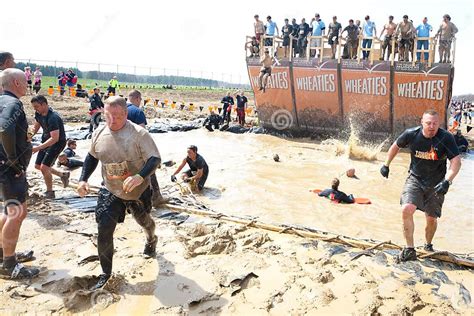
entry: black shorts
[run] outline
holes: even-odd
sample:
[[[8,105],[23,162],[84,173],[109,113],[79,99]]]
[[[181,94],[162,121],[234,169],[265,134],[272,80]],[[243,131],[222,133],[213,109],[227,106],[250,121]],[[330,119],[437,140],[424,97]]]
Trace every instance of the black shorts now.
[[[270,67],[262,67],[260,71],[262,74],[266,74],[271,75],[271,72],[272,68]]]
[[[399,40],[399,46],[401,47],[405,47],[409,49],[412,47],[413,40],[411,39],[405,39],[403,38]]]
[[[105,188],[104,187],[99,190],[97,205],[95,211],[96,221],[97,223],[107,221],[107,218],[116,219],[118,224],[124,222],[126,211],[136,217],[140,217],[140,213],[150,213],[152,208],[152,201],[151,203],[152,193],[150,187],[147,187],[138,200],[131,201],[118,198]]]
[[[6,215],[6,206],[13,204],[17,205],[26,202],[28,189],[27,186],[26,175],[24,172],[21,176],[17,177],[11,168],[1,166],[0,169],[0,191],[1,197],[4,203],[4,211]]]
[[[32,85],[32,80],[27,80],[27,84],[30,85]]]
[[[331,45],[335,44],[336,46],[338,43],[338,36],[332,35],[334,36],[330,36],[328,40],[328,44]],[[333,39],[334,37],[334,41]]]
[[[406,181],[401,195],[400,202],[401,205],[408,204],[414,204],[420,210],[424,212],[429,216],[438,218],[441,217],[442,210],[442,206],[444,201],[444,195],[435,193],[434,187],[428,187],[422,184],[422,182],[414,175],[410,174]]]
[[[63,150],[65,147],[66,143],[64,142],[58,142],[52,146],[45,149],[39,151],[36,158],[35,165],[45,165],[51,167],[54,163],[59,155]]]
[[[206,181],[207,181],[208,174],[204,173],[202,177],[200,179],[197,185],[200,191],[201,190],[202,190]],[[184,173],[189,177],[193,177],[197,171],[191,171],[193,170],[189,169]],[[192,173],[194,172],[194,174]]]
[[[283,39],[282,47],[283,46],[285,47],[290,45],[290,38],[289,36],[284,36]]]

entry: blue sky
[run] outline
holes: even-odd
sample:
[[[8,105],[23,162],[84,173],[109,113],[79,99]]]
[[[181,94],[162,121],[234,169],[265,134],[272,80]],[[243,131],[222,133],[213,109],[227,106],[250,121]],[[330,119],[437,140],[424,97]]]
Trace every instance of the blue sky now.
[[[317,11],[327,24],[334,14],[344,26],[350,18],[362,20],[367,13],[376,24],[378,34],[389,16],[394,14],[396,23],[406,13],[417,26],[425,15],[436,30],[444,13],[449,13],[460,31],[457,36],[456,73],[454,84],[454,94],[473,92],[471,77],[472,61],[468,54],[473,51],[472,36],[473,24],[472,20],[473,4],[467,0],[441,1],[409,1],[405,0],[389,1],[337,1],[325,2],[301,1],[297,2],[281,1],[192,1],[188,0],[174,1],[147,1],[143,0],[127,1],[36,1],[23,1],[2,2],[2,17],[0,21],[0,49],[12,51],[17,58],[28,58],[50,60],[84,61],[88,62],[130,65],[127,70],[131,72],[134,65],[172,69],[192,69],[194,75],[213,72],[215,79],[221,79],[216,73],[232,74],[232,81],[247,80],[244,53],[245,36],[253,33],[253,16],[256,12],[263,18],[270,14],[281,28],[284,18],[294,17],[299,21],[304,16],[308,21]],[[230,74],[223,79],[230,80]]]

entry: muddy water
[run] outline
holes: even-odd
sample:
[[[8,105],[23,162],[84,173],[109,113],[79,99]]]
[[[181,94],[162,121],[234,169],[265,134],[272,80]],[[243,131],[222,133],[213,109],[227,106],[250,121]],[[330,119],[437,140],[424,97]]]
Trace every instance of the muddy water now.
[[[386,153],[373,154],[374,149],[352,148],[363,152],[376,160],[364,161],[350,159],[348,152],[342,153],[344,146],[336,142],[320,144],[305,140],[287,140],[267,135],[240,135],[218,132],[210,133],[205,130],[197,130],[184,133],[153,134],[164,161],[173,160],[179,164],[185,156],[186,148],[189,144],[195,144],[210,166],[210,173],[205,190],[200,198],[213,209],[222,213],[253,216],[267,222],[300,224],[345,235],[382,240],[390,240],[403,245],[399,199],[409,165],[409,153],[400,153],[391,165],[390,179],[382,178],[378,171]],[[474,156],[463,157],[463,165],[446,198],[434,243],[438,249],[445,249],[455,252],[470,252],[474,250],[473,221],[472,205],[474,205],[473,178]],[[372,205],[344,205],[334,204],[308,191],[312,189],[324,189],[329,187],[333,177],[339,177],[341,181],[340,191],[371,199]],[[424,244],[424,214],[418,211],[415,216],[415,241],[418,246]],[[169,179],[175,167],[158,170],[157,175],[161,186],[171,183]],[[351,179],[342,174],[350,167],[355,167],[358,179]],[[96,172],[92,181],[98,184],[100,180],[100,172]],[[81,141],[79,147],[83,153],[88,143]],[[275,162],[272,157],[277,153],[281,162]]]

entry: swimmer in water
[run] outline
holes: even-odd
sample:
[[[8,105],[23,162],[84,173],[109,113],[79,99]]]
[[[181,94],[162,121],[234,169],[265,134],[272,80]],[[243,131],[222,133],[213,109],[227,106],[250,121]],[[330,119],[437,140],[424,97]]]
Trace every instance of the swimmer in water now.
[[[334,178],[331,183],[331,187],[330,189],[326,189],[319,193],[317,194],[322,197],[327,197],[332,201],[334,201],[338,203],[342,202],[346,203],[351,204],[355,202],[353,195],[351,194],[348,195],[343,192],[338,190],[338,189],[340,182],[338,178]]]

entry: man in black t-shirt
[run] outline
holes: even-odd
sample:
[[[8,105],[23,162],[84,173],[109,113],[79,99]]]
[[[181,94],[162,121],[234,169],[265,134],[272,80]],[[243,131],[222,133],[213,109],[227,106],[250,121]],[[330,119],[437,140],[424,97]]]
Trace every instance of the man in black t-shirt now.
[[[103,112],[104,104],[102,101],[100,94],[100,90],[99,87],[96,87],[92,90],[94,91],[93,95],[89,98],[90,104],[89,110],[90,118],[90,123],[89,132],[92,133],[99,125],[101,118],[101,113]]]
[[[65,187],[67,186],[69,177],[69,172],[62,172],[51,167],[66,145],[66,138],[63,121],[59,114],[52,110],[48,105],[47,99],[43,95],[39,95],[32,98],[31,102],[36,112],[35,117],[36,121],[33,130],[34,135],[41,127],[43,131],[42,136],[42,144],[33,148],[33,153],[39,152],[38,153],[35,164],[35,168],[41,171],[45,180],[46,187],[45,198],[55,198],[55,194],[53,188],[52,174],[59,176]]]
[[[304,18],[303,18],[298,28],[298,41],[297,41],[299,57],[305,57],[306,48],[307,44],[307,40],[306,38],[308,34],[310,29],[309,24],[306,23]]]
[[[236,95],[237,111],[238,120],[240,125],[243,126],[244,126],[245,122],[245,116],[247,105],[248,100],[245,95],[244,97],[244,92],[242,91],[241,93]]]
[[[171,178],[172,183],[177,181],[176,175],[183,169],[186,164],[188,164],[190,168],[182,174],[182,178],[184,182],[197,183],[197,187],[200,192],[202,190],[207,179],[209,173],[209,169],[207,164],[203,157],[197,153],[197,146],[192,145],[187,148],[187,156],[183,160],[181,164],[173,174]]]
[[[293,32],[293,26],[290,24],[288,19],[285,19],[284,21],[285,23],[283,27],[282,28],[282,37],[283,41],[282,45],[284,48],[284,56],[285,58],[289,57],[289,53],[290,40],[290,36]]]
[[[411,160],[408,177],[402,192],[400,201],[402,208],[402,212],[404,235],[407,245],[399,255],[399,261],[416,260],[416,253],[413,240],[414,228],[413,215],[418,208],[425,213],[426,221],[425,235],[426,243],[424,247],[425,251],[433,251],[432,241],[437,227],[437,218],[441,217],[441,211],[444,197],[461,166],[461,159],[453,135],[444,129],[439,128],[440,116],[435,110],[428,110],[424,112],[420,127],[411,128],[402,133],[390,148],[385,162],[380,171],[383,177],[388,178],[390,163],[398,153],[400,148],[409,148],[411,153]],[[450,159],[450,165],[447,171],[446,159]]]
[[[221,100],[221,103],[223,103],[223,117],[222,115],[223,121],[227,121],[229,124],[231,120],[231,115],[232,105],[234,105],[234,100],[229,91],[226,96]]]

